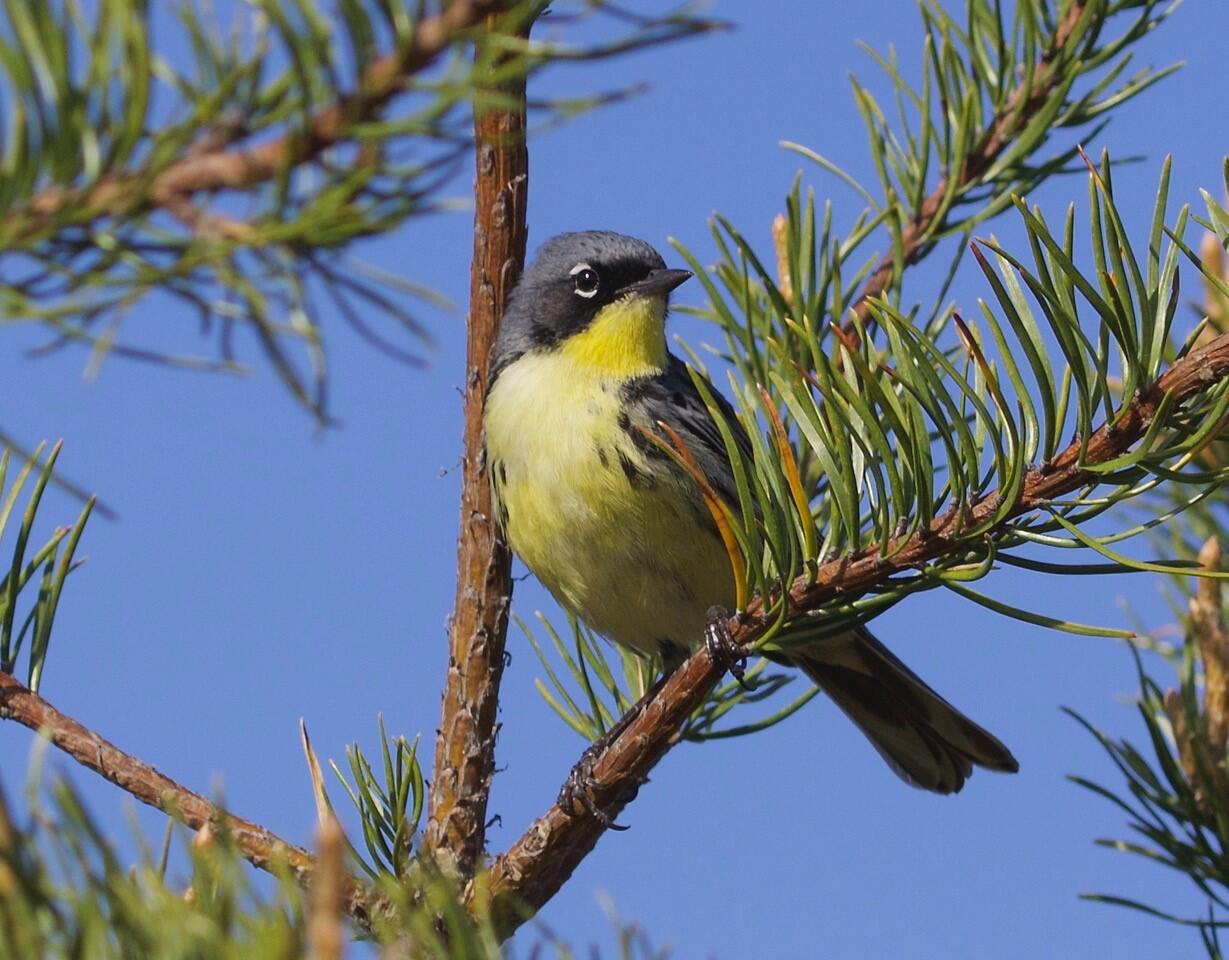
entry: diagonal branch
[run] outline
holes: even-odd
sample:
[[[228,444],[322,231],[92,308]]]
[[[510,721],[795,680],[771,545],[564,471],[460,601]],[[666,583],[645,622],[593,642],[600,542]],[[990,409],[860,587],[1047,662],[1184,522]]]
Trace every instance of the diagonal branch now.
[[[464,446],[456,596],[449,637],[449,656],[434,761],[425,845],[437,861],[468,878],[483,851],[490,781],[493,775],[499,688],[502,676],[512,582],[510,554],[496,523],[483,455],[482,414],[486,396],[490,355],[507,300],[523,267],[526,245],[527,150],[525,145],[526,89],[524,73],[498,87],[502,101],[516,106],[489,108],[475,115],[476,166],[474,244],[471,271],[471,305],[468,319]],[[521,27],[521,36],[527,38],[530,24]]]
[[[999,526],[1058,497],[1097,481],[1098,475],[1084,468],[1122,456],[1144,436],[1168,393],[1173,411],[1182,403],[1229,378],[1229,333],[1174,363],[1157,381],[1126,405],[1112,423],[1103,425],[1089,438],[1082,458],[1079,438],[1050,460],[1028,472],[1016,501]],[[725,673],[702,647],[666,679],[659,692],[602,753],[593,768],[595,805],[613,818],[630,801],[655,765],[677,741],[683,723]],[[495,900],[501,933],[508,935],[530,914],[546,904],[595,845],[607,827],[590,812],[578,806],[568,811],[555,804],[507,851],[494,861],[484,888]],[[874,548],[841,557],[820,566],[814,577],[801,577],[792,584],[789,598],[794,611],[813,611],[838,596],[863,592],[930,561],[969,546],[959,533],[990,518],[1001,506],[999,493],[992,492],[961,511],[951,509],[915,535],[890,542],[884,551]],[[742,618],[729,624],[735,641],[745,649],[769,629],[761,599],[755,599]]]
[[[48,737],[51,743],[80,763],[145,804],[157,808],[195,831],[209,824],[224,826],[240,854],[255,866],[271,871],[281,865],[287,866],[301,883],[310,881],[316,860],[307,850],[286,841],[256,823],[225,812],[207,798],[179,784],[150,765],[121,750],[105,738],[62,712],[7,673],[0,672],[0,719],[12,720]],[[368,898],[365,890],[347,874],[341,880],[341,895],[346,913],[361,923],[368,917]]]
[[[254,823],[222,812],[206,798],[186,788],[64,714],[9,675],[0,672],[0,716],[46,734],[55,746],[131,795],[195,828],[224,821],[244,858],[264,869],[284,862],[301,881],[310,880],[314,866],[312,855]],[[1229,378],[1229,334],[1224,334],[1179,361],[1123,408],[1113,425],[1103,425],[1090,438],[1082,461],[1078,438],[1051,460],[1027,473],[1020,495],[1002,523],[1098,479],[1083,465],[1104,463],[1124,454],[1143,437],[1167,394],[1172,394],[1171,409]],[[578,805],[567,811],[556,804],[534,823],[512,847],[493,862],[485,881],[469,892],[492,896],[501,932],[508,936],[528,914],[548,902],[606,831],[602,822]],[[598,758],[593,768],[595,804],[614,818],[630,800],[659,760],[678,742],[681,726],[725,673],[702,648],[668,677],[657,694]],[[934,520],[926,531],[890,544],[884,554],[870,549],[820,565],[814,578],[800,578],[791,586],[790,601],[797,611],[813,610],[837,596],[864,591],[966,545],[958,530],[988,518],[999,506],[999,496],[993,492],[970,506],[961,520],[953,510]],[[769,628],[758,598],[731,630],[736,642],[746,648]],[[352,878],[345,878],[344,900],[347,913],[363,923],[376,906]]]
[[[507,0],[453,0],[438,14],[417,24],[409,44],[374,61],[364,72],[357,90],[313,114],[304,129],[294,131],[260,145],[242,148],[193,149],[151,178],[141,170],[117,172],[82,190],[56,186],[32,197],[23,208],[10,214],[10,221],[25,224],[16,231],[16,240],[26,239],[49,227],[62,212],[88,210],[90,219],[113,215],[127,215],[156,208],[180,208],[194,193],[245,189],[274,179],[285,170],[313,160],[345,138],[354,124],[371,119],[403,89],[408,78],[431,66],[444,51],[465,33],[505,7]]]
[[[950,192],[957,197],[989,169],[1019,131],[1023,130],[1046,103],[1061,77],[1061,67],[1065,58],[1075,52],[1067,49],[1074,32],[1089,5],[1088,0],[1074,0],[1056,30],[1051,44],[1042,54],[1029,76],[1023,77],[1008,97],[1002,109],[967,156],[953,186],[951,182],[952,171],[945,172],[901,232],[901,254],[902,269],[918,262],[933,245],[932,235],[941,224],[940,213]],[[896,277],[895,252],[889,252],[879,262],[867,278],[861,291],[850,308],[857,319],[849,318],[842,324],[845,333],[859,341],[859,325],[866,328],[872,321],[872,302],[884,295]]]

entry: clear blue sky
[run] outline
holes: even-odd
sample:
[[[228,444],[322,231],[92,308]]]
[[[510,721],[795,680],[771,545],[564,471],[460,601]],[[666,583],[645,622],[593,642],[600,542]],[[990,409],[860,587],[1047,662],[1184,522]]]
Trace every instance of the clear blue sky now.
[[[83,354],[28,360],[22,349],[42,340],[34,330],[7,329],[0,370],[7,397],[0,426],[29,440],[65,437],[64,469],[116,506],[120,522],[93,521],[83,547],[91,562],[69,583],[42,691],[57,705],[189,786],[223,789],[232,809],[307,844],[315,817],[296,727],[304,716],[320,756],[341,758],[346,741],[374,745],[379,711],[392,732],[422,732],[427,756],[436,724],[454,572],[464,315],[425,314],[440,343],[426,372],[409,370],[374,352],[337,320],[327,326],[338,428],[319,433],[249,349],[258,374],[246,380],[177,373],[111,360],[95,383],[82,381]],[[1014,778],[978,773],[959,797],[938,798],[903,787],[850,724],[824,701],[764,735],[672,752],[624,818],[633,829],[606,837],[541,919],[577,947],[608,940],[599,891],[679,957],[992,957],[1193,955],[1196,935],[1122,910],[1077,901],[1078,892],[1105,889],[1197,913],[1202,902],[1174,876],[1092,845],[1093,837],[1124,834],[1117,811],[1063,779],[1071,772],[1115,782],[1101,749],[1058,710],[1069,704],[1115,735],[1142,736],[1135,713],[1122,700],[1136,688],[1129,653],[1114,641],[1046,633],[936,593],[903,604],[875,624],[880,635],[938,689],[1010,744],[1022,765]],[[546,133],[531,144],[530,247],[565,229],[606,228],[640,235],[664,249],[673,235],[711,260],[705,218],[717,208],[762,246],[800,161],[776,146],[784,138],[810,145],[873,181],[846,75],[875,75],[855,41],[898,46],[908,73],[920,47],[918,19],[909,3],[715,3],[736,30],[615,62],[548,73],[536,95],[649,82],[651,92]],[[1192,0],[1140,50],[1146,63],[1188,59],[1188,68],[1129,106],[1091,148],[1148,156],[1115,179],[1131,227],[1146,225],[1161,156],[1174,152],[1173,198],[1197,202],[1200,185],[1219,193],[1225,138],[1223,65],[1229,8],[1212,0]],[[491,846],[502,850],[550,802],[583,744],[557,721],[532,688],[540,669],[525,640],[514,633],[505,683]],[[1152,580],[1046,581],[1003,572],[985,584],[996,597],[1085,621],[1123,626],[1122,593],[1152,625],[1168,619]],[[470,214],[442,214],[360,250],[370,260],[466,300]],[[138,313],[127,334],[198,347],[193,316]],[[122,794],[59,759],[115,836],[125,831]],[[0,724],[0,767],[10,791],[26,765],[32,737],[22,728]],[[1032,198],[1053,213],[1086,194],[1083,179],[1052,185]],[[806,176],[849,222],[856,201],[830,178],[808,168]],[[515,611],[554,610],[543,590],[529,578],[517,584]],[[970,307],[987,290],[966,268],[951,295]],[[57,494],[46,506],[47,523],[75,516],[76,506]],[[919,269],[909,289],[922,298],[936,281],[934,269]],[[676,327],[695,344],[705,330],[680,321]],[[684,304],[700,297],[694,283],[675,295]],[[468,170],[451,189],[467,196]],[[1015,225],[993,225],[1010,243]]]

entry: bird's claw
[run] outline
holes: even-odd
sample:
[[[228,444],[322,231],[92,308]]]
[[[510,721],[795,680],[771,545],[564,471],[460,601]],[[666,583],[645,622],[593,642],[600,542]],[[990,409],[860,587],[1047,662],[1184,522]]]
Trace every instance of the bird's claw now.
[[[740,624],[743,615],[741,611],[731,612],[720,606],[712,606],[707,612],[707,620],[705,628],[705,645],[710,658],[714,664],[728,671],[744,690],[750,691],[755,688],[745,680],[746,656],[733,640],[728,624],[731,619]]]
[[[629,829],[628,825],[620,825],[608,814],[597,805],[594,794],[598,784],[594,776],[594,768],[597,761],[607,746],[606,737],[602,737],[587,748],[573,767],[563,785],[557,799],[557,805],[571,816],[574,812],[576,802],[606,829],[621,831]]]

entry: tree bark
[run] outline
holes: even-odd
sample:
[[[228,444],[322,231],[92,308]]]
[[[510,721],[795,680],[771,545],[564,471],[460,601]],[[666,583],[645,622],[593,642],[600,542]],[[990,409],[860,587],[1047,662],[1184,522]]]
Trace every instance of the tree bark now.
[[[425,844],[440,865],[466,878],[471,875],[483,851],[489,789],[494,769],[499,688],[505,661],[505,642],[512,589],[510,552],[497,526],[483,454],[482,415],[486,395],[490,355],[509,295],[523,268],[526,244],[526,201],[528,158],[525,142],[525,85],[523,76],[496,89],[517,106],[475,111],[476,166],[474,236],[464,404],[465,419],[456,600],[449,633],[449,656],[434,761]],[[516,32],[528,36],[528,22]]]

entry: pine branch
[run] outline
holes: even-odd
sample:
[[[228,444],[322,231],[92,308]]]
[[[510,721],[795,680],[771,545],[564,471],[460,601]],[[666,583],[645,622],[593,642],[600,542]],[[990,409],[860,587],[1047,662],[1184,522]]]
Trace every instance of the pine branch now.
[[[59,711],[7,674],[0,673],[0,719],[11,719],[37,731],[45,731],[54,745],[130,794],[197,829],[222,817],[244,857],[265,870],[283,862],[303,881],[310,877],[314,862],[311,855],[252,822],[221,813],[210,801],[182,786]],[[1029,472],[1011,508],[1000,516],[1000,525],[1097,480],[1097,473],[1086,468],[1119,458],[1144,436],[1167,396],[1171,410],[1229,378],[1229,333],[1181,359],[1089,437],[1082,457],[1080,439]],[[653,767],[678,740],[683,724],[724,673],[702,648],[670,676],[654,698],[594,764],[594,799],[599,807],[614,817],[631,801]],[[581,807],[565,810],[556,804],[492,865],[481,891],[493,898],[502,934],[508,935],[522,922],[526,907],[535,911],[549,900],[593,848],[606,826]],[[790,589],[790,606],[798,612],[811,611],[834,598],[865,591],[965,546],[956,535],[959,528],[988,519],[1001,507],[997,491],[971,504],[962,517],[953,509],[931,522],[927,529],[881,550],[864,550],[821,565],[813,577],[798,578]],[[735,641],[746,649],[770,628],[758,597],[732,629]],[[371,908],[358,884],[346,878],[346,913],[362,921]]]
[[[442,194],[469,152],[472,109],[505,105],[480,84],[496,62],[501,79],[534,75],[551,64],[618,56],[720,28],[683,7],[653,16],[626,15],[607,0],[576,0],[571,25],[587,42],[520,41],[514,33],[547,5],[541,0],[456,0],[411,4],[353,0],[339,6],[309,2],[270,4],[237,16],[243,28],[224,38],[205,5],[187,3],[177,12],[189,55],[160,61],[147,3],[102,0],[93,24],[71,6],[41,15],[31,36],[22,5],[0,7],[0,45],[12,55],[0,59],[0,98],[12,103],[14,145],[0,189],[0,301],[9,322],[38,322],[50,337],[34,353],[85,347],[94,371],[111,355],[197,370],[236,372],[245,369],[234,332],[245,327],[255,335],[255,349],[296,400],[323,424],[330,422],[327,323],[341,322],[391,357],[418,367],[432,338],[410,304],[441,299],[400,272],[389,274],[351,259],[358,241],[388,233],[447,204]],[[178,301],[216,344],[216,357],[127,344],[127,320],[154,291]],[[542,98],[531,104],[539,116],[559,123],[627,93]],[[615,23],[604,35],[584,30],[584,21]],[[27,64],[45,61],[54,67],[45,78]]]
[[[1229,378],[1229,333],[1181,359],[1092,433],[1085,444],[1077,437],[1063,451],[1028,471],[1010,509],[1003,511],[988,536],[1021,515],[1100,479],[1089,467],[1107,463],[1126,453],[1145,435],[1167,397],[1170,411]],[[668,678],[652,701],[605,750],[594,765],[594,801],[612,819],[629,803],[654,766],[678,740],[682,725],[724,674],[702,647]],[[501,908],[497,918],[503,932],[510,935],[524,915],[549,901],[606,831],[603,823],[579,805],[568,811],[555,804],[507,851],[495,860],[483,888]],[[857,595],[944,556],[968,549],[958,532],[990,519],[1003,507],[998,490],[959,510],[954,507],[913,535],[846,555],[819,566],[814,576],[798,577],[789,590],[789,607],[798,614],[810,613],[836,598]],[[742,617],[728,624],[736,642],[745,650],[770,629],[763,597],[756,597]]]
[[[510,552],[497,527],[483,455],[482,414],[486,396],[490,354],[509,295],[522,270],[525,256],[528,156],[525,143],[526,93],[524,73],[496,90],[513,107],[486,109],[475,116],[476,165],[474,247],[471,268],[471,306],[468,321],[464,444],[456,600],[450,627],[449,654],[431,785],[429,818],[425,834],[426,849],[440,862],[468,878],[483,851],[489,786],[493,775],[497,709],[512,588]],[[520,36],[527,38],[530,24],[524,24]]]
[[[1229,880],[1229,866],[1223,854],[1229,838],[1229,776],[1226,771],[1226,755],[1229,653],[1225,627],[1221,548],[1216,536],[1210,537],[1199,551],[1197,561],[1205,574],[1194,587],[1185,618],[1175,625],[1184,637],[1183,652],[1167,654],[1178,675],[1178,688],[1166,688],[1145,670],[1139,643],[1131,646],[1140,688],[1135,704],[1147,734],[1138,746],[1130,740],[1111,738],[1069,707],[1063,710],[1094,736],[1118,770],[1120,785],[1101,784],[1078,774],[1067,778],[1112,804],[1128,816],[1129,837],[1096,839],[1097,846],[1133,855],[1167,867],[1191,880],[1203,902],[1202,909],[1169,910],[1148,902],[1114,894],[1082,893],[1081,899],[1123,907],[1180,925],[1198,927],[1209,957],[1222,958],[1216,931],[1229,926],[1224,919]],[[1184,517],[1175,539],[1190,534],[1191,517]]]
[[[934,243],[931,235],[950,195],[959,195],[988,170],[1019,131],[1023,130],[1047,102],[1062,74],[1061,64],[1075,52],[1067,49],[1073,33],[1090,5],[1089,0],[1074,0],[1055,32],[1052,43],[1042,54],[1030,75],[1022,78],[978,143],[969,153],[962,169],[956,173],[954,186],[951,171],[945,172],[903,230],[899,254],[903,268],[917,263]],[[872,321],[872,302],[882,296],[896,277],[896,251],[883,256],[869,276],[851,308],[853,315],[842,321],[842,331],[858,343],[860,326],[865,327]]]
[[[68,209],[88,209],[93,217],[126,216],[156,208],[180,209],[195,193],[247,189],[282,175],[286,170],[315,159],[350,132],[354,124],[373,118],[403,88],[408,78],[431,66],[463,33],[506,7],[506,0],[454,0],[440,14],[419,23],[408,46],[375,60],[365,71],[357,91],[316,112],[305,127],[258,146],[227,150],[224,142],[211,149],[192,149],[149,182],[141,171],[126,171],[110,175],[83,191],[54,187],[31,198],[25,205],[9,214],[10,238],[20,241],[49,228],[57,215]]]
[[[286,841],[256,823],[225,812],[207,798],[184,787],[145,762],[125,752],[89,728],[66,715],[8,674],[0,671],[0,718],[14,721],[47,737],[54,746],[140,801],[163,812],[195,831],[207,825],[223,826],[242,856],[253,865],[271,872],[284,866],[302,883],[309,882],[317,861],[307,850]],[[360,922],[366,922],[369,906],[366,891],[347,874],[340,879],[342,900],[347,914]]]

